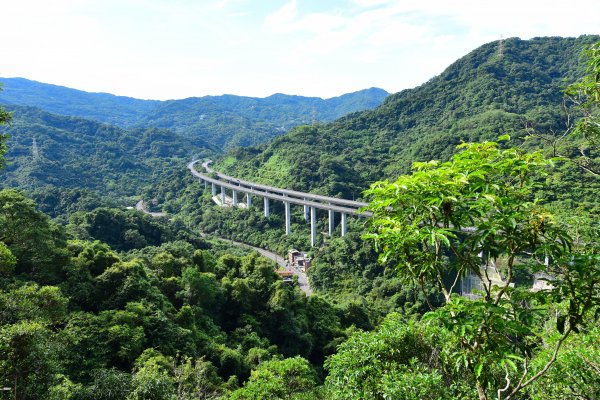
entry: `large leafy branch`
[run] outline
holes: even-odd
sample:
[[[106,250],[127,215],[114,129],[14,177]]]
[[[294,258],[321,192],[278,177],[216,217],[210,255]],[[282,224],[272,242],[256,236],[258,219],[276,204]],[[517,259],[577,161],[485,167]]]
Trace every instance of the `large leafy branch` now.
[[[580,259],[570,254],[572,241],[564,228],[556,222],[554,216],[543,208],[534,197],[534,189],[549,162],[539,152],[527,153],[514,148],[502,150],[495,142],[463,144],[459,153],[446,163],[415,163],[412,174],[399,177],[395,182],[377,182],[366,193],[372,198],[368,209],[373,212],[369,232],[365,237],[373,240],[381,254],[381,261],[392,262],[401,278],[424,285],[429,282],[436,283],[446,300],[445,306],[428,314],[425,319],[441,325],[454,334],[455,343],[446,346],[445,356],[457,372],[465,370],[472,374],[480,399],[486,399],[491,388],[496,386],[498,398],[510,398],[544,374],[554,362],[562,343],[584,320],[584,316],[598,304],[598,278],[591,271],[597,270],[597,259],[592,259],[582,268]],[[529,371],[528,362],[534,349],[542,339],[534,328],[545,315],[545,300],[532,291],[512,287],[512,282],[517,268],[527,262],[533,271],[542,271],[550,275],[552,290],[543,294],[569,304],[569,312],[557,320],[559,335],[554,354],[542,368],[534,373]],[[476,275],[482,283],[483,290],[479,298],[471,300],[454,295],[461,278],[468,274]],[[488,271],[501,269],[504,273],[503,279],[493,279]]]

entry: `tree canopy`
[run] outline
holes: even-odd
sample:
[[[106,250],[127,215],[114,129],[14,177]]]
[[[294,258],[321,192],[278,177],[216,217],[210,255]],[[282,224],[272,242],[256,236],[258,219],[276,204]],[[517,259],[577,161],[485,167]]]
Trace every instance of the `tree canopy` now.
[[[216,399],[220,398],[343,399],[554,399],[597,395],[600,288],[600,250],[595,165],[598,106],[598,45],[589,47],[586,77],[577,79],[577,50],[598,37],[542,38],[526,41],[512,39],[480,47],[423,86],[393,95],[377,110],[348,116],[329,125],[304,126],[264,147],[233,152],[220,161],[222,167],[247,172],[258,168],[257,176],[275,184],[370,200],[371,220],[349,219],[347,236],[321,234],[322,245],[309,251],[314,260],[308,274],[315,292],[307,298],[295,281],[283,282],[275,272],[276,265],[257,254],[216,239],[210,233],[284,253],[291,247],[308,250],[308,227],[300,207],[292,212],[292,235],[282,236],[282,205],[273,203],[269,219],[258,205],[247,209],[214,207],[209,191],[176,166],[196,148],[190,139],[163,129],[123,129],[17,106],[9,133],[19,135],[10,151],[24,175],[4,183],[32,182],[34,201],[18,190],[0,189],[0,384],[5,396],[27,399]],[[567,92],[578,110],[572,128],[562,132],[567,147],[554,147],[518,124],[558,132],[561,95],[555,88],[565,80],[574,83]],[[157,218],[118,206],[135,192],[164,208],[169,217]],[[197,126],[182,115],[196,115],[198,100],[191,99],[183,112],[170,114],[166,103],[158,119]],[[324,214],[316,229],[326,231]],[[9,114],[0,112],[0,122],[7,122]],[[513,134],[492,141],[500,132]]]
[[[381,370],[399,369],[410,374],[424,374],[417,390],[434,390],[433,398],[448,396],[434,382],[448,378],[457,384],[449,391],[451,397],[463,397],[466,386],[474,387],[480,400],[491,398],[510,399],[526,389],[547,372],[555,362],[562,346],[569,336],[590,325],[590,319],[600,305],[600,261],[598,243],[590,243],[580,252],[573,252],[572,239],[551,213],[541,207],[533,192],[538,176],[549,163],[538,153],[526,153],[514,148],[501,150],[496,143],[486,142],[478,144],[464,144],[448,163],[414,163],[414,174],[401,176],[394,182],[377,182],[366,192],[371,201],[367,209],[373,212],[369,233],[364,237],[375,242],[382,261],[391,262],[401,279],[424,286],[433,281],[444,295],[444,305],[424,314],[423,319],[413,327],[438,345],[414,356],[423,358],[410,363],[411,357],[390,360],[390,366],[381,366]],[[351,374],[357,371],[344,360],[357,358],[350,353],[356,348],[371,354],[367,349],[375,335],[364,335],[362,343],[342,348],[329,365],[332,385],[341,398],[389,396],[384,382],[390,375],[379,375],[377,366],[362,379]],[[514,287],[518,271],[523,269],[533,274],[543,273],[550,286],[538,292],[527,286]],[[481,284],[479,291],[462,292],[459,282],[474,276]],[[538,359],[534,369],[531,364],[536,352],[548,347],[552,349],[545,360]],[[399,342],[393,350],[400,353],[414,349],[414,344]],[[428,359],[434,351],[440,356],[440,365],[432,365]],[[354,380],[375,380],[368,389]],[[407,377],[399,376],[394,379],[400,387],[408,381]],[[384,338],[395,333],[383,328]]]

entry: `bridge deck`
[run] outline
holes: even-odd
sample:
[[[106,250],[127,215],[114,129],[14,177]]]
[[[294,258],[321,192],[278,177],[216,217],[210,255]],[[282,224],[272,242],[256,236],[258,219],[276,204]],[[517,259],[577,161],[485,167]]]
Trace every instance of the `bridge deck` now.
[[[213,161],[209,160],[201,164],[208,173],[214,173],[221,179],[244,186],[251,187],[258,189],[265,190],[270,192],[284,194],[293,197],[315,200],[319,202],[328,202],[334,204],[348,206],[359,209],[368,205],[367,203],[327,196],[320,195],[298,191],[287,189],[279,188],[238,179],[215,171],[208,165]]]
[[[312,194],[273,187],[240,180],[217,173],[217,176],[222,176],[228,182],[216,179],[195,170],[194,165],[199,161],[192,161],[187,165],[193,175],[207,182],[236,191],[274,200],[325,210],[331,210],[335,212],[363,217],[370,217],[373,213],[366,211],[358,211],[368,203],[357,202],[325,196],[316,195]],[[207,168],[211,174],[215,172],[211,169]],[[342,205],[350,205],[346,208]],[[238,184],[230,183],[237,181]]]

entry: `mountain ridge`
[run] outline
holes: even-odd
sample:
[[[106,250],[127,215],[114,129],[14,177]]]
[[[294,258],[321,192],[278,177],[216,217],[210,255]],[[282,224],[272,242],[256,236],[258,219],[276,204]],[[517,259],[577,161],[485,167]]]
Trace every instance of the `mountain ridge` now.
[[[483,45],[453,63],[440,74],[419,86],[389,95],[378,108],[348,115],[333,122],[311,127],[299,127],[263,146],[236,150],[216,161],[215,168],[229,175],[297,190],[308,190],[318,193],[353,198],[375,180],[394,179],[397,175],[408,172],[413,161],[446,160],[453,154],[456,145],[464,141],[494,140],[501,135],[508,134],[513,137],[512,145],[521,145],[525,138],[525,123],[533,122],[542,130],[559,130],[564,126],[563,113],[563,90],[567,83],[575,80],[582,71],[579,62],[583,45],[598,41],[598,36],[587,35],[576,38],[562,38],[554,37],[525,40],[514,38],[504,40],[501,53],[497,41]],[[280,173],[271,167],[275,162],[286,174]]]
[[[56,85],[42,83],[21,78],[0,78],[4,90],[0,94],[0,103],[10,105],[33,106],[55,114],[91,119],[125,128],[148,128],[153,127],[169,129],[192,138],[199,138],[211,142],[215,148],[230,148],[262,143],[287,131],[292,127],[306,123],[330,121],[349,113],[374,107],[380,104],[388,94],[384,89],[370,88],[326,99],[293,95],[276,94],[263,98],[232,95],[208,96],[171,100],[144,100],[104,93],[92,93]]]

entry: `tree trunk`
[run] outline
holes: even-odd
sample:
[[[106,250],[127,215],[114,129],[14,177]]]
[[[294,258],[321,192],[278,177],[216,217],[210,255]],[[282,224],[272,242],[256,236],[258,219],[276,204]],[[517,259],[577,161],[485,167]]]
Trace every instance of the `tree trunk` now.
[[[484,389],[478,381],[476,385],[477,389],[479,398],[479,400],[486,400],[488,399]]]

